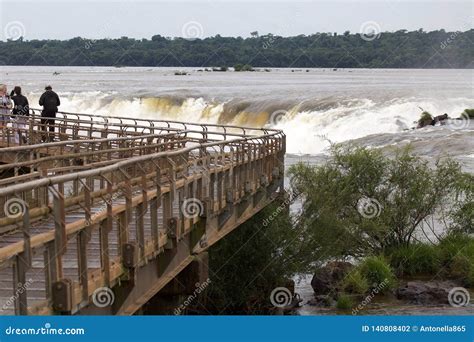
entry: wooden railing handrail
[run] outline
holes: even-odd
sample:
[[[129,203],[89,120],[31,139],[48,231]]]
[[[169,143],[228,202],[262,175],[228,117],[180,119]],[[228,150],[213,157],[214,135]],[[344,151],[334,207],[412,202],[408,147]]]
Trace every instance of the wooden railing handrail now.
[[[141,140],[152,138],[163,138],[175,136],[179,134],[185,134],[191,131],[185,131],[177,130],[176,132],[164,134],[150,134],[139,136],[131,136],[108,138],[87,139],[79,140],[69,140],[53,142],[48,142],[39,144],[14,146],[4,147],[0,149],[0,153],[6,153],[4,152],[14,153],[24,151],[28,151],[47,148],[64,146],[78,144],[96,143],[100,143],[116,141],[120,141]]]
[[[204,127],[213,127],[228,128],[243,129],[245,135],[245,130],[261,131],[265,133],[270,132],[277,132],[281,130],[269,128],[257,128],[248,126],[228,125],[217,124],[207,123],[197,123],[174,120],[135,118],[129,118],[117,116],[105,115],[98,115],[82,113],[67,112],[63,111],[58,111],[59,114],[82,116],[93,117],[91,118],[99,117],[105,119],[115,119],[124,120],[152,122],[169,123],[181,124],[185,127],[191,125],[199,126]],[[29,109],[35,112],[40,112],[43,110],[36,108],[31,108]]]
[[[20,184],[13,185],[0,189],[0,197],[10,195],[15,193],[29,190],[41,186],[49,186],[82,178],[88,177],[99,176],[109,172],[116,171],[120,168],[124,167],[145,161],[153,160],[161,158],[167,158],[179,155],[196,149],[201,150],[204,148],[216,146],[223,146],[235,143],[243,143],[256,138],[243,138],[241,139],[234,139],[221,142],[217,142],[201,144],[192,147],[184,148],[178,150],[168,151],[142,156],[133,157],[127,160],[119,161],[115,164],[91,170],[82,171],[75,173],[36,180]],[[280,136],[281,132],[265,135],[265,137]]]
[[[127,133],[140,133],[136,129],[147,130],[152,130],[177,131],[188,130],[187,127],[181,128],[171,127],[170,125],[164,126],[153,126],[153,121],[139,120],[137,121],[144,121],[150,124],[149,126],[120,122],[103,122],[96,120],[94,122],[92,115],[90,120],[73,119],[66,117],[54,117],[55,122],[54,126],[57,128],[63,128],[63,123],[71,124],[71,127],[78,128],[84,130],[92,128],[98,132],[102,132],[106,130],[110,133],[124,132]],[[205,124],[188,124],[188,126],[199,126],[203,128],[203,130],[189,130],[191,132],[203,132],[212,135],[220,135],[224,136],[228,135],[241,136],[250,136],[244,132],[243,133],[229,132],[226,130],[222,131],[212,131],[208,130]],[[42,117],[38,115],[21,116],[17,115],[16,118],[22,118],[25,124],[31,124],[32,119],[39,122]],[[133,129],[135,131],[120,131],[118,130],[114,131],[109,128],[112,127],[117,127],[129,129]],[[0,117],[10,117],[10,114],[0,114]],[[224,127],[220,125],[212,125],[212,127]],[[28,128],[18,129],[27,132]],[[161,120],[160,123],[166,123],[169,121]],[[104,128],[93,126],[102,125]],[[63,112],[58,112],[58,114],[63,114]],[[134,120],[126,118],[124,120]],[[42,125],[40,122],[36,125]],[[256,131],[260,131],[260,129],[255,129]],[[8,128],[11,130],[16,128]]]

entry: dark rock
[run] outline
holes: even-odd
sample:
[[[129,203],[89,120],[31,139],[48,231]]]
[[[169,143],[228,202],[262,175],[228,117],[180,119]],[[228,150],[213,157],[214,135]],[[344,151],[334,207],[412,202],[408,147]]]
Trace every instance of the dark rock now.
[[[311,285],[316,295],[325,295],[338,288],[338,286],[340,283],[353,267],[352,263],[346,262],[337,261],[333,262],[330,262],[325,265],[317,270],[312,278]]]
[[[301,304],[303,301],[298,293],[295,293],[293,296],[293,297],[289,306],[284,309],[288,310],[292,310],[301,306]]]
[[[284,282],[282,287],[284,287],[287,291],[288,289],[288,294],[289,296],[284,299],[288,301],[286,306],[278,308],[282,312],[294,310],[295,308],[299,307],[301,302],[303,301],[300,296],[295,290],[296,285],[295,281],[291,279],[287,279],[285,283]]]
[[[456,284],[450,281],[430,281],[426,282],[420,281],[410,281],[403,286],[398,288],[395,293],[398,299],[406,300],[416,304],[448,304],[448,296],[449,292],[452,288],[457,286]]]
[[[336,302],[331,296],[325,295],[315,295],[313,299],[309,300],[307,304],[311,306],[326,307],[330,307],[334,306]]]
[[[295,289],[296,285],[294,280],[292,279],[287,279],[286,283],[282,285],[286,288],[291,292],[294,297],[295,293]]]

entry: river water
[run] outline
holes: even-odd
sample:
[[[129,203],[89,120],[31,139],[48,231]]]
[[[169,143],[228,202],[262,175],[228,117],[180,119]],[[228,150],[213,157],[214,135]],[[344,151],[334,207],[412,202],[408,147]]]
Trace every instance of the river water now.
[[[450,156],[458,160],[466,171],[474,173],[474,121],[453,121],[444,126],[410,130],[423,108],[435,115],[446,113],[457,118],[465,108],[474,108],[473,85],[473,70],[334,69],[275,69],[252,72],[209,72],[195,68],[34,67],[0,66],[0,83],[6,83],[10,89],[19,84],[30,100],[32,107],[36,106],[44,86],[50,84],[61,97],[63,111],[104,114],[128,117],[136,117],[281,128],[287,135],[287,165],[302,161],[316,164],[324,160],[329,142],[351,142],[366,146],[383,148],[389,153],[393,148],[411,144],[414,152],[433,162],[439,157]],[[388,308],[374,303],[373,314],[395,313],[446,313],[454,310],[445,307],[433,308],[424,311],[418,307],[411,308],[395,304]],[[305,277],[296,287],[306,303],[311,297],[310,278]],[[304,305],[300,314],[321,314],[334,312]],[[453,313],[468,313],[461,309]],[[187,75],[174,75],[178,71]],[[472,313],[471,305],[467,310]]]
[[[177,120],[262,126],[266,125],[283,128],[288,137],[287,153],[299,155],[316,155],[324,152],[328,145],[328,141],[339,142],[358,139],[363,144],[374,146],[394,146],[412,142],[418,152],[429,158],[445,153],[458,157],[473,171],[474,152],[472,122],[466,127],[445,126],[441,128],[433,127],[416,131],[407,131],[419,117],[420,107],[436,115],[447,113],[455,118],[466,108],[474,108],[473,85],[473,70],[337,69],[273,69],[269,72],[207,72],[194,68],[122,68],[82,67],[25,67],[1,66],[0,71],[0,81],[10,86],[21,85],[33,104],[37,104],[38,99],[45,85],[50,84],[62,97],[61,110],[133,117],[168,118]],[[184,76],[175,75],[176,70],[189,73]]]

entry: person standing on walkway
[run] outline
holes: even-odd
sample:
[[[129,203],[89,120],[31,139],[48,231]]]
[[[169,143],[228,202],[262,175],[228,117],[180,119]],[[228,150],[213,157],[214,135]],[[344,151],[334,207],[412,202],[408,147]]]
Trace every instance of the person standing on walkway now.
[[[40,98],[39,103],[40,106],[43,106],[43,110],[41,116],[41,128],[45,133],[43,136],[43,141],[54,141],[54,127],[56,114],[58,111],[58,106],[60,106],[60,100],[58,95],[53,91],[51,86],[49,85],[45,87],[45,91]],[[49,128],[49,133],[47,133],[47,128]]]
[[[27,116],[29,116],[29,103],[27,98],[22,94],[22,88],[16,85],[10,95],[13,105],[12,116],[14,128],[17,130],[17,134],[15,136],[15,143],[20,144],[20,143],[26,144],[26,130]]]
[[[5,128],[10,120],[10,112],[12,107],[12,103],[10,98],[7,92],[7,86],[3,84],[0,84],[0,124],[1,128]]]

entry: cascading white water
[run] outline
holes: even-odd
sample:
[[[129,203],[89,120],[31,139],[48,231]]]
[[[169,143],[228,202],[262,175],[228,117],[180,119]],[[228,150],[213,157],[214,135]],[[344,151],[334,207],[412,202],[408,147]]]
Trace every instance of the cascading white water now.
[[[166,97],[158,98],[124,98],[115,93],[83,92],[81,93],[61,93],[62,104],[61,110],[72,112],[154,119],[169,119],[181,121],[245,125],[260,127],[264,126],[283,129],[287,136],[287,152],[295,154],[317,154],[323,152],[331,142],[340,142],[367,137],[376,134],[391,134],[398,133],[413,127],[420,114],[420,107],[435,114],[448,113],[452,116],[457,116],[472,104],[472,100],[465,98],[453,98],[446,100],[419,98],[398,98],[383,102],[365,98],[335,101],[328,103],[324,102],[324,106],[317,100],[305,104],[297,103],[276,111],[274,106],[265,107],[265,103],[259,106],[252,102],[240,111],[233,110],[230,102],[207,101],[202,97],[181,99],[177,101]],[[37,103],[38,95],[31,95],[32,103]],[[277,121],[272,120],[274,113],[280,116]],[[252,105],[260,111],[253,113]],[[232,116],[225,112],[232,111]]]
[[[355,141],[371,146],[383,146],[409,142],[418,143],[425,156],[432,157],[444,152],[461,156],[472,155],[472,125],[461,130],[450,130],[449,127],[407,131],[420,116],[420,107],[436,115],[446,113],[455,118],[466,108],[474,108],[474,100],[472,96],[472,70],[337,69],[310,69],[306,72],[293,72],[288,69],[273,69],[269,72],[201,72],[192,68],[186,68],[187,76],[176,76],[174,68],[109,68],[87,67],[27,67],[4,67],[0,69],[1,82],[7,84],[10,90],[14,85],[20,85],[28,96],[33,107],[37,107],[38,99],[45,85],[51,84],[62,98],[61,110],[119,116],[180,120],[185,121],[275,127],[283,129],[287,135],[287,149],[288,153],[316,155],[323,152],[328,145],[328,140],[334,142]]]

